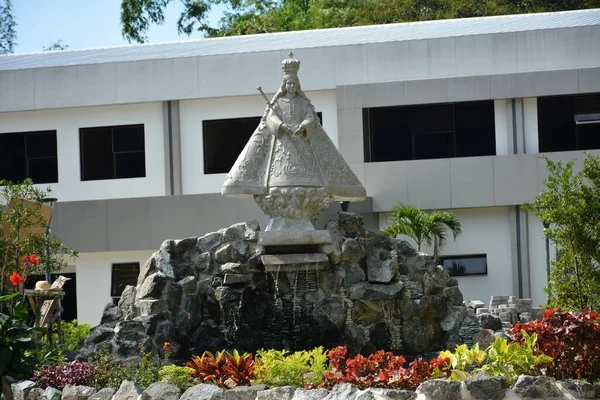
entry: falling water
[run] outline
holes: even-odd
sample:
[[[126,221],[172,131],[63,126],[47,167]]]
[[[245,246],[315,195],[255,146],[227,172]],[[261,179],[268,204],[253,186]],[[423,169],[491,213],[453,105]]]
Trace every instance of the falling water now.
[[[399,328],[396,323],[398,321],[394,317],[394,311],[395,305],[393,300],[386,301],[382,301],[381,305],[384,316],[384,321],[388,329],[390,340],[389,345],[391,349],[397,349],[401,348],[402,344],[401,335]]]

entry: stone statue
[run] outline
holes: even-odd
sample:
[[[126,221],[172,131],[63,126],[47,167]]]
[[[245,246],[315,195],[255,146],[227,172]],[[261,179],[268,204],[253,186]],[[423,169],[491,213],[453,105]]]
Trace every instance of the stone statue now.
[[[222,187],[222,195],[236,197],[253,197],[264,212],[273,218],[266,230],[281,230],[285,229],[304,230],[314,229],[309,220],[313,219],[334,201],[360,201],[366,199],[366,191],[328,136],[321,125],[313,106],[301,88],[297,73],[301,62],[291,57],[281,62],[284,75],[281,86],[270,102],[259,87],[257,88],[267,100],[267,107],[259,125],[251,137],[230,171]]]

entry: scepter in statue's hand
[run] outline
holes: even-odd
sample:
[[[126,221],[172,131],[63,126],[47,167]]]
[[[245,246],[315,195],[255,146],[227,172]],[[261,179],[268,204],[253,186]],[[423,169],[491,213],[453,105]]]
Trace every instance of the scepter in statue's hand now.
[[[257,86],[256,88],[261,94],[265,100],[268,106],[272,109],[272,105],[263,91],[261,86]]]

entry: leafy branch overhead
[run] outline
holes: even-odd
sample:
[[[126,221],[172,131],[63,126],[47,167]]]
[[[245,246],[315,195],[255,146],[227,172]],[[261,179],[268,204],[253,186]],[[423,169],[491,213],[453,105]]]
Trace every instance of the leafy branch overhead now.
[[[166,6],[175,1],[181,1],[184,8],[177,22],[178,33],[189,35],[195,31],[201,31],[205,36],[212,37],[342,27],[444,19],[569,10],[600,7],[600,0],[565,0],[560,2],[545,0],[483,0],[479,1],[463,0],[448,1],[444,0],[122,0],[121,11],[122,36],[130,42],[144,43],[148,41],[147,32],[152,24],[160,25],[164,23]],[[209,26],[208,15],[214,5],[223,5],[227,8],[217,26]]]

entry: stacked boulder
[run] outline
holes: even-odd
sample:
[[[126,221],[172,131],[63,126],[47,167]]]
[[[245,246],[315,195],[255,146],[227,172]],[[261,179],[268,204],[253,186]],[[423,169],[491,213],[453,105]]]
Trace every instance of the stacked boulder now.
[[[242,351],[254,351],[261,348],[310,349],[321,345],[329,348],[346,344],[351,353],[370,353],[382,348],[409,355],[419,355],[461,342],[470,341],[480,332],[462,304],[463,298],[456,280],[452,278],[428,256],[418,252],[404,240],[391,238],[366,230],[361,215],[340,212],[326,227],[332,238],[325,267],[313,272],[279,270],[267,272],[261,261],[262,247],[258,245],[259,226],[256,221],[242,223],[199,237],[165,241],[141,269],[136,288],[128,285],[117,305],[107,304],[100,325],[94,328],[86,341],[80,357],[85,359],[106,345],[114,356],[120,359],[139,358],[139,345],[159,353],[164,342],[172,342],[175,358],[184,359],[204,351],[236,348]]]

